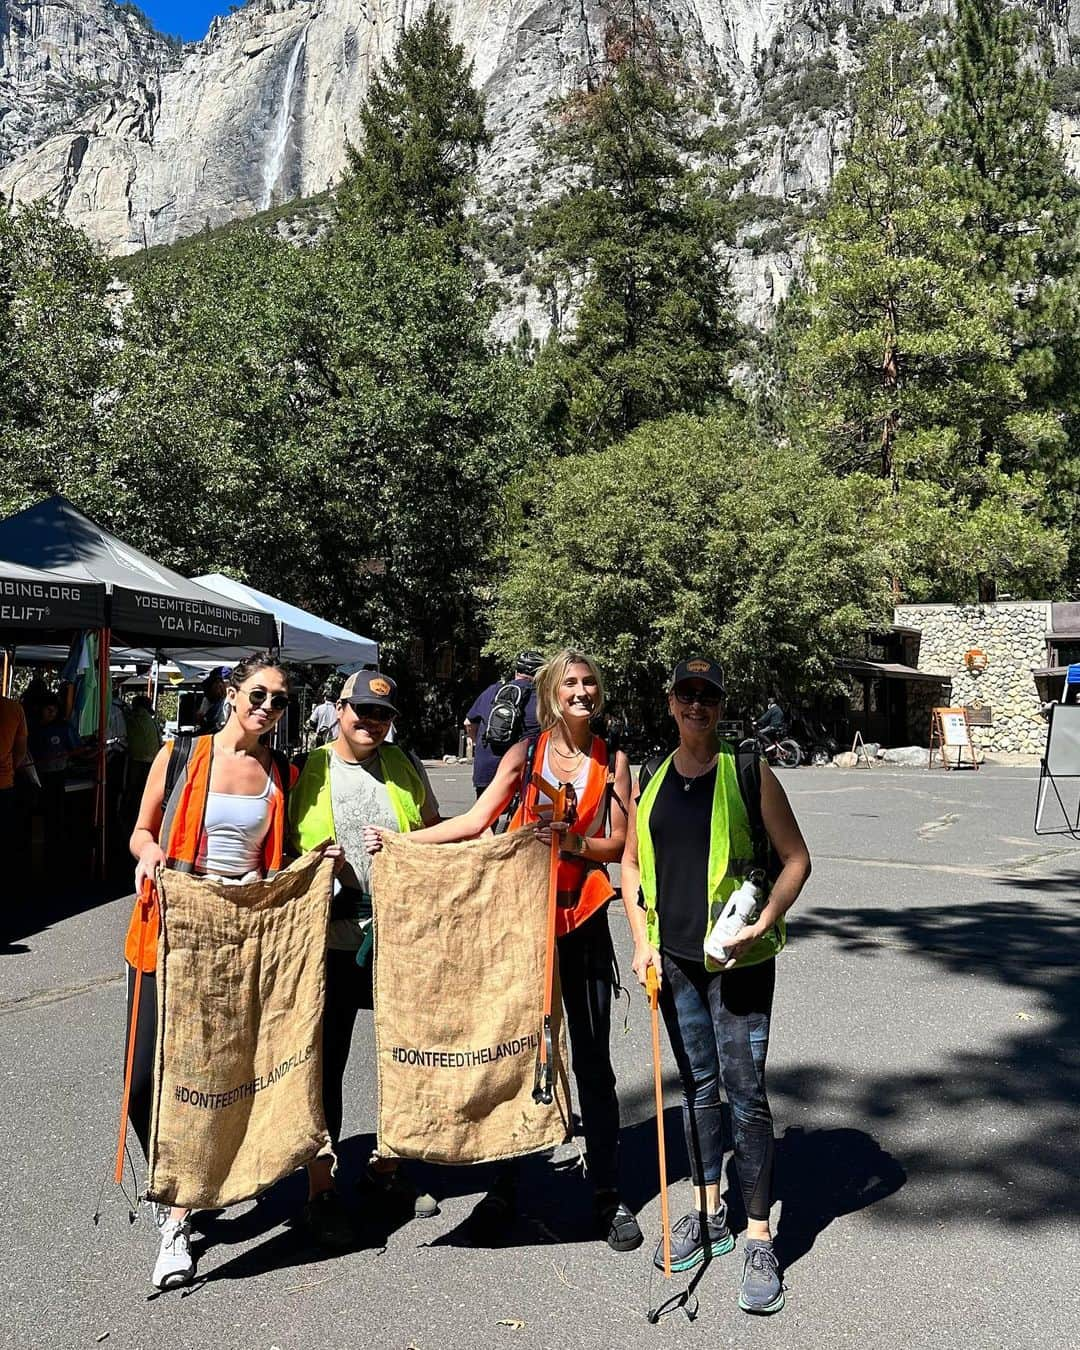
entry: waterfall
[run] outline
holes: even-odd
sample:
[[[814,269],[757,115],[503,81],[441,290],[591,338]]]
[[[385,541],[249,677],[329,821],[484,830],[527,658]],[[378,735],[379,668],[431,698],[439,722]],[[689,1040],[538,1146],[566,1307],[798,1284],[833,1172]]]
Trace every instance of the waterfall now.
[[[287,69],[282,96],[264,154],[263,167],[263,192],[261,209],[267,210],[273,203],[273,193],[284,169],[293,122],[293,100],[298,70],[306,46],[307,28],[305,24],[294,45]]]

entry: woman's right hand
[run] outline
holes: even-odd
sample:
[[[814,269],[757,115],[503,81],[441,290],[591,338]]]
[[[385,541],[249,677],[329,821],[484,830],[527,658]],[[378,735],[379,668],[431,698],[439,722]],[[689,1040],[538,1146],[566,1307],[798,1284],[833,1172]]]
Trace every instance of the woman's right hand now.
[[[661,957],[659,951],[646,943],[635,946],[632,962],[632,968],[642,987],[646,987],[647,979],[647,970],[650,965],[655,969],[658,987],[662,984],[662,976]]]
[[[158,868],[164,868],[166,864],[166,856],[160,845],[155,842],[148,842],[140,851],[135,874],[135,888],[137,893],[141,891],[144,882],[148,880],[153,884]]]

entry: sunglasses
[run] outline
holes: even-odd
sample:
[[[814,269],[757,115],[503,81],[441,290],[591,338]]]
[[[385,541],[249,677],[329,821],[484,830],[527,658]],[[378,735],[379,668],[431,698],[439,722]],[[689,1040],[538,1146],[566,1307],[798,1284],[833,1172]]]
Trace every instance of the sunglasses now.
[[[369,721],[379,723],[389,723],[395,714],[383,705],[367,704],[360,705],[352,705],[354,713],[358,720]]]
[[[257,709],[262,707],[268,698],[268,690],[258,687],[249,691],[243,690],[251,707]],[[278,692],[269,696],[269,710],[276,712],[281,712],[289,706],[289,694],[282,692]]]
[[[678,688],[673,691],[677,701],[684,706],[690,706],[696,703],[703,707],[719,707],[722,697],[718,690],[703,690],[683,688]]]

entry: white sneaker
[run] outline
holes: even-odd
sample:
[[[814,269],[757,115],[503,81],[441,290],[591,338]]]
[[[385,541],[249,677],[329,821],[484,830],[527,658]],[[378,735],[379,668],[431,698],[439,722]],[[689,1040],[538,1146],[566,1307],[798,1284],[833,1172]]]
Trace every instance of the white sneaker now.
[[[193,1278],[195,1267],[190,1247],[190,1227],[189,1218],[179,1220],[167,1219],[160,1225],[161,1239],[159,1252],[152,1276],[152,1282],[155,1287],[162,1290],[188,1284]]]

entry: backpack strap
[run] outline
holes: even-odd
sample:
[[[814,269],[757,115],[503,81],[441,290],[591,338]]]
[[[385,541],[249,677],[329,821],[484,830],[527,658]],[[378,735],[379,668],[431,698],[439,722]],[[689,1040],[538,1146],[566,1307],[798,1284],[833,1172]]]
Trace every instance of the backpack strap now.
[[[643,792],[649,781],[657,772],[667,757],[663,754],[657,754],[650,758],[642,767],[639,773],[639,795]]]
[[[177,783],[185,771],[191,754],[194,737],[189,733],[177,734],[172,744],[172,748],[167,766],[163,802],[163,808],[167,807]]]
[[[526,760],[516,793],[508,807],[497,820],[493,828],[496,834],[506,832],[518,809],[532,780],[539,734],[526,737]]]
[[[764,824],[761,803],[761,764],[757,741],[748,741],[738,746],[736,752],[736,769],[738,785],[748,817],[753,855],[755,865],[765,871],[770,880],[774,880],[778,872],[776,856]]]

